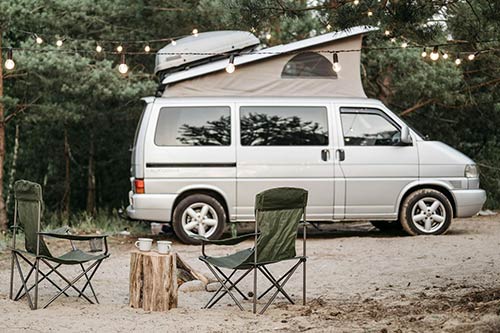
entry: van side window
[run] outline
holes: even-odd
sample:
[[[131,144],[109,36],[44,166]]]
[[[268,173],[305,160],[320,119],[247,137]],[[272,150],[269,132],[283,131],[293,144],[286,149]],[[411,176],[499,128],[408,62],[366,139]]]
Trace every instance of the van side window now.
[[[296,55],[287,62],[282,71],[281,78],[288,79],[286,78],[313,79],[337,79],[337,73],[334,72],[332,68],[332,63],[324,56],[315,52],[304,52]]]
[[[240,108],[241,145],[246,146],[320,146],[328,145],[328,132],[327,111],[326,107],[296,106],[249,106]]]
[[[155,133],[155,144],[159,146],[228,146],[231,142],[231,131],[230,108],[225,106],[211,106],[207,107],[165,107],[160,109],[158,120]]]
[[[382,111],[370,109],[363,109],[341,108],[341,117],[344,140],[344,144],[347,146],[388,146],[399,145],[401,136],[399,129],[390,121],[385,116],[384,118]]]

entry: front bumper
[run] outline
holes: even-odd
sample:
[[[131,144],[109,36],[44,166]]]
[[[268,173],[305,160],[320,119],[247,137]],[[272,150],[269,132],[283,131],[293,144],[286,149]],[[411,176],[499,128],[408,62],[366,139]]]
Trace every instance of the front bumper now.
[[[176,194],[136,194],[130,191],[129,196],[130,205],[127,207],[126,211],[129,218],[136,220],[141,220],[165,222],[170,222],[172,209],[175,200],[177,196]]]
[[[476,215],[481,209],[486,200],[486,192],[481,189],[470,189],[466,190],[453,190],[452,193],[455,199],[456,207],[456,217],[470,217]]]

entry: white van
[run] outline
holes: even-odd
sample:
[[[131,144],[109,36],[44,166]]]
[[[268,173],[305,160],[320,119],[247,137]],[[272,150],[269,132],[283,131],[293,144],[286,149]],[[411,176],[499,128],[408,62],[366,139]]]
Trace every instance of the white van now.
[[[310,192],[307,213],[308,221],[352,221],[367,220],[382,228],[391,221],[399,221],[404,230],[411,235],[442,234],[448,230],[453,217],[471,217],[479,211],[486,199],[485,191],[479,189],[478,169],[470,158],[441,142],[427,141],[409,127],[379,101],[365,98],[261,97],[177,97],[161,98],[149,97],[137,128],[132,156],[130,204],[126,211],[131,219],[151,221],[171,222],[175,233],[185,243],[197,243],[189,236],[200,235],[213,239],[219,238],[228,222],[254,221],[254,198],[258,192],[271,188],[285,186],[304,188]]]

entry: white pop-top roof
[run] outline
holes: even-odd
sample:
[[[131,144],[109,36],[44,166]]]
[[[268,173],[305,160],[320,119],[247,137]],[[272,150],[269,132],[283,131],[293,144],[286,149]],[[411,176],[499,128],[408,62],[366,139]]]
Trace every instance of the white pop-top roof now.
[[[328,33],[318,36],[287,44],[272,47],[260,50],[260,53],[248,54],[241,55],[234,58],[234,65],[239,65],[246,64],[277,56],[283,53],[290,52],[311,47],[336,40],[342,39],[376,30],[379,28],[368,26],[358,26],[341,31]],[[190,68],[183,71],[173,73],[165,77],[165,79],[161,82],[164,84],[169,84],[193,78],[225,69],[227,63],[227,59],[223,59],[218,61]]]

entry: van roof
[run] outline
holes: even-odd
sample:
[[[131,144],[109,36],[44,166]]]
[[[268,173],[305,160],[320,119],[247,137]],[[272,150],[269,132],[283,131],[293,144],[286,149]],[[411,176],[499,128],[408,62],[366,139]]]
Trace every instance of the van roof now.
[[[171,102],[177,103],[182,102],[190,103],[211,102],[211,103],[216,102],[226,103],[231,102],[253,102],[257,101],[262,102],[288,102],[292,101],[295,102],[299,101],[318,102],[326,102],[331,101],[347,103],[351,102],[365,104],[381,104],[382,102],[376,99],[357,97],[329,97],[325,96],[319,97],[282,97],[278,96],[274,97],[261,97],[257,96],[253,97],[246,96],[242,97],[235,96],[223,97],[146,97],[141,99],[150,105],[150,103],[167,104]]]

